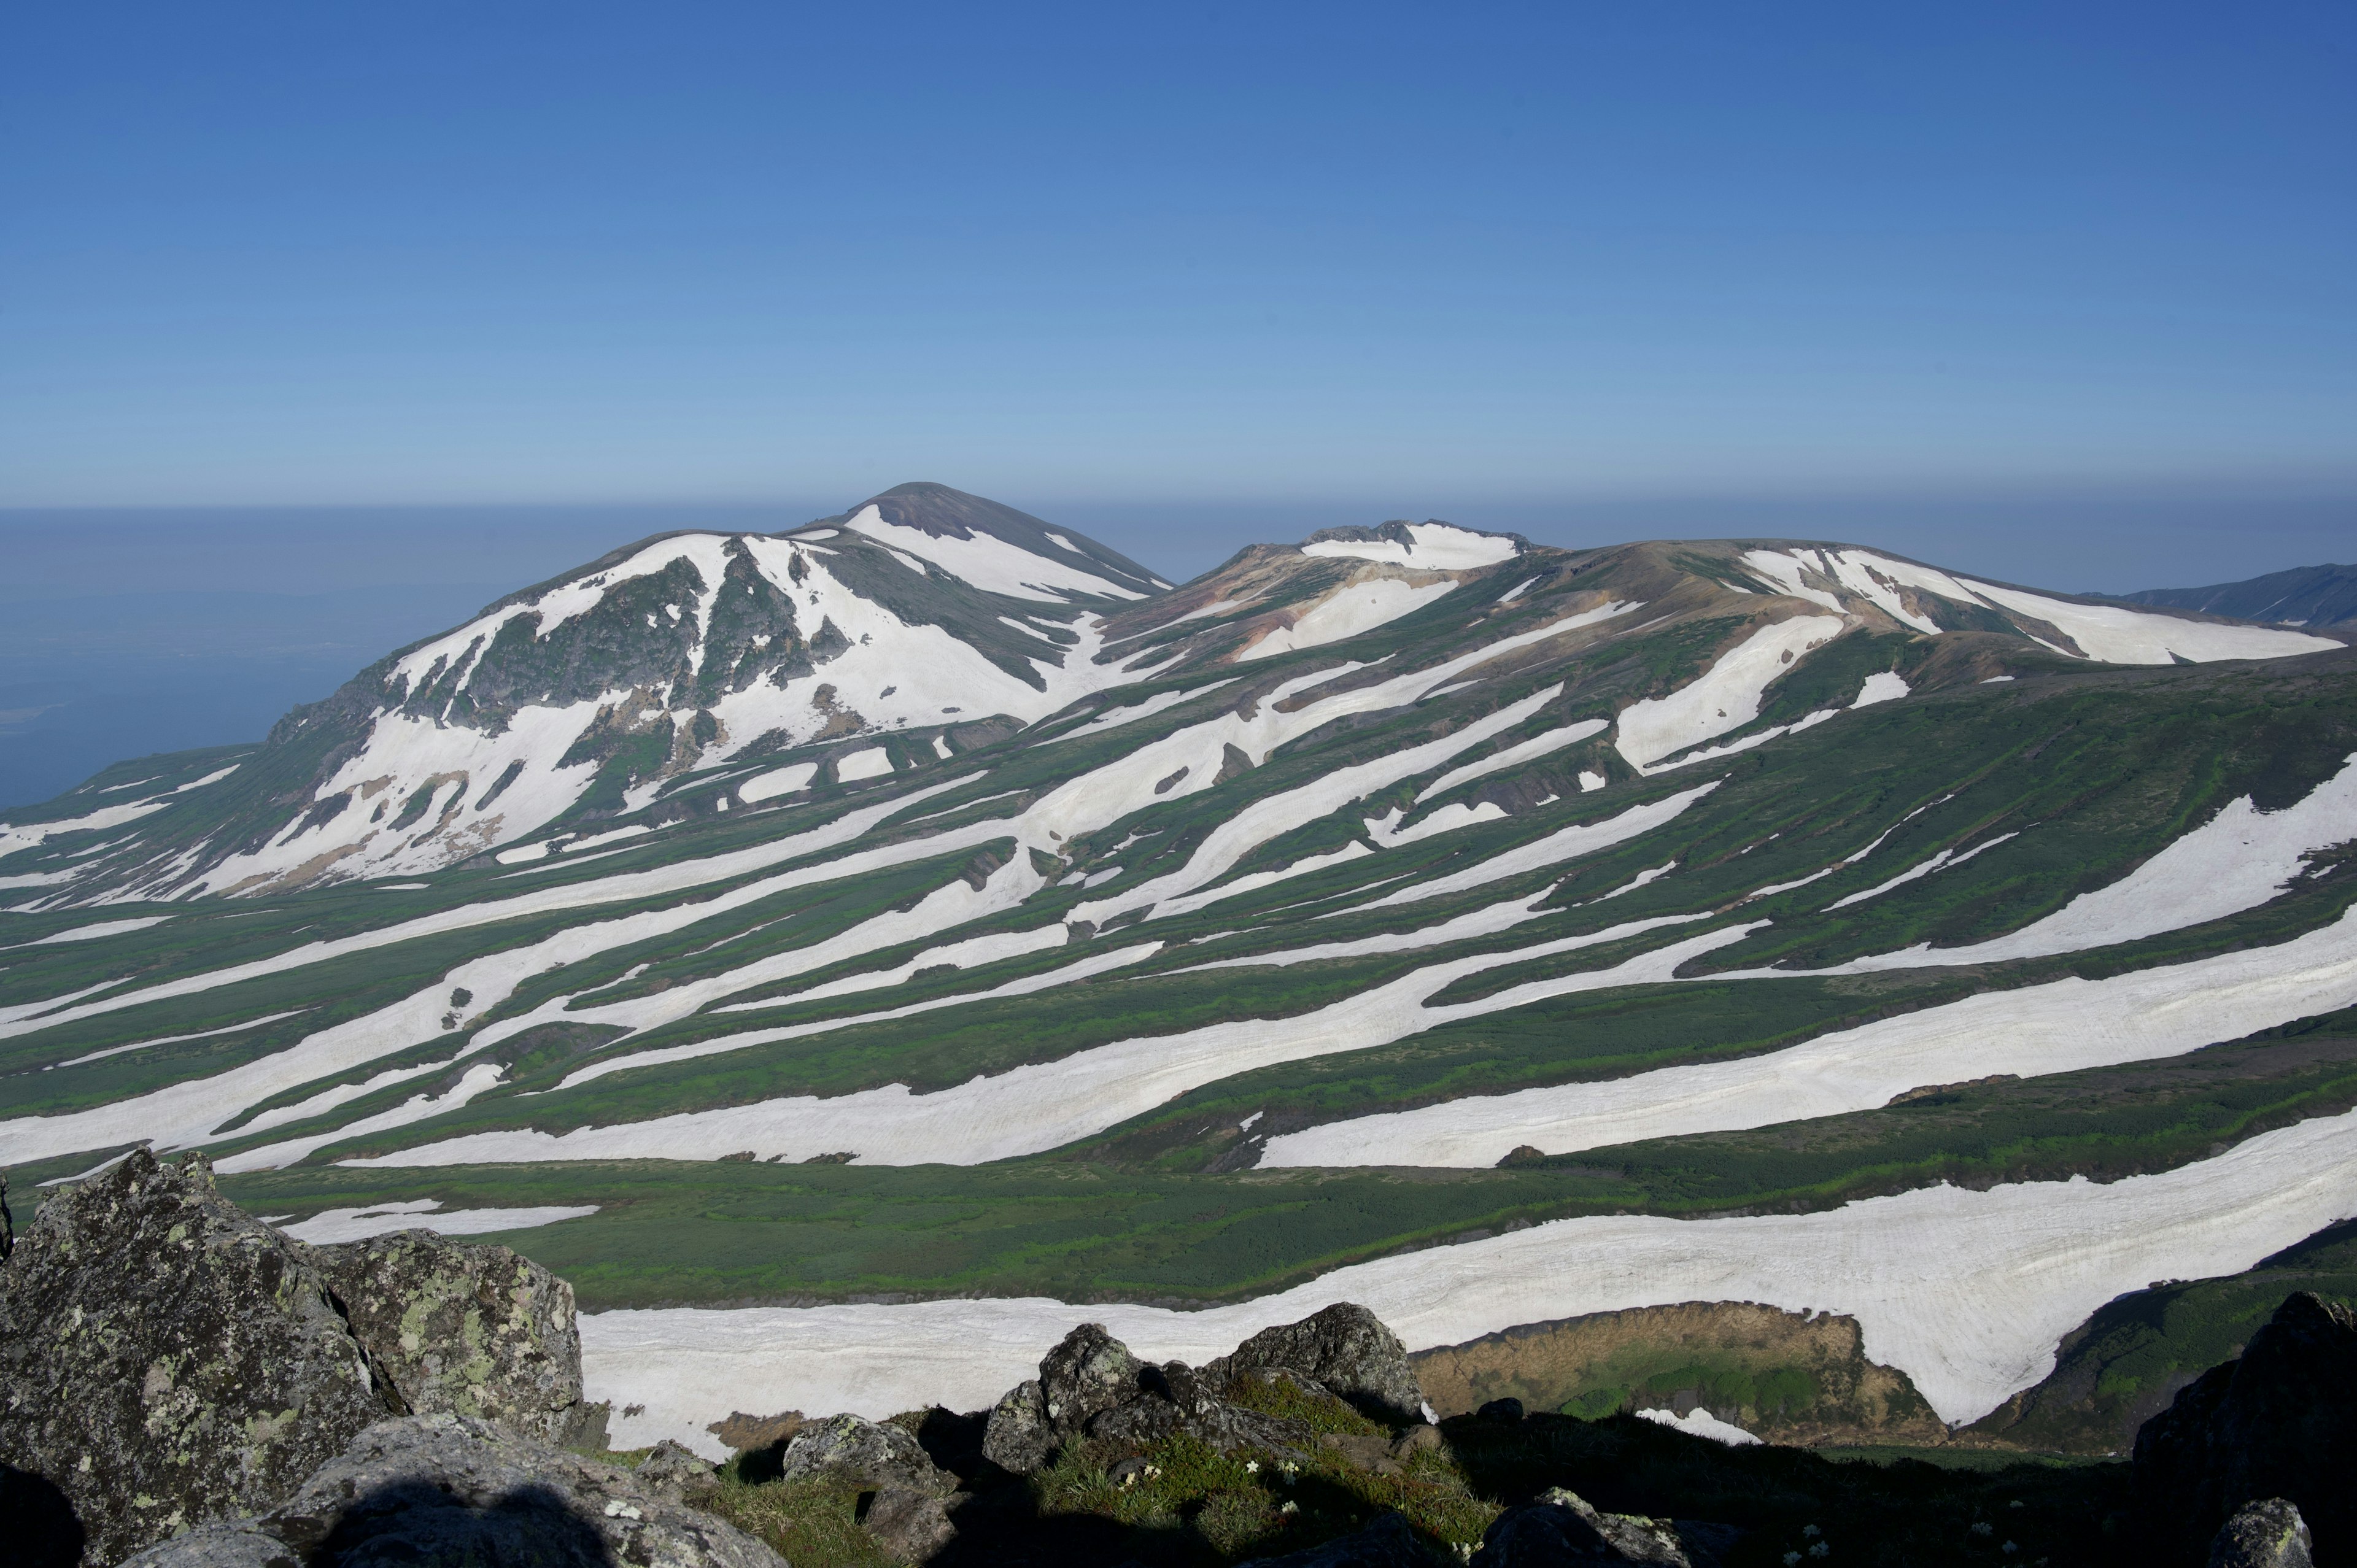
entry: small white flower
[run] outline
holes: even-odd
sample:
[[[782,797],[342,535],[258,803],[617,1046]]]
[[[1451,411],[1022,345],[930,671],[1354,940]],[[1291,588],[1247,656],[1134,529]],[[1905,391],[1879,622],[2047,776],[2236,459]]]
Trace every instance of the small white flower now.
[[[1993,1527],[1986,1521],[1975,1521],[1970,1528],[1970,1533],[1976,1536],[1986,1537],[1993,1533]]]
[[[1257,1474],[1260,1467],[1257,1460],[1247,1460],[1244,1465],[1244,1469],[1247,1474]]]
[[[2009,1540],[2001,1545],[2001,1552],[2007,1554],[2017,1553],[2020,1549],[2016,1541]]]
[[[1809,1548],[1808,1555],[1814,1558],[1824,1558],[1830,1556],[1830,1547],[1828,1542],[1819,1541]]]
[[[1813,1540],[1821,1534],[1820,1527],[1813,1523],[1803,1527],[1802,1532],[1804,1538]]]
[[[1297,1513],[1299,1506],[1297,1502],[1289,1499],[1282,1504],[1278,1511],[1282,1514],[1289,1515]]]
[[[1797,1568],[1803,1560],[1802,1552],[1796,1549],[1784,1553],[1781,1560],[1786,1568]]]

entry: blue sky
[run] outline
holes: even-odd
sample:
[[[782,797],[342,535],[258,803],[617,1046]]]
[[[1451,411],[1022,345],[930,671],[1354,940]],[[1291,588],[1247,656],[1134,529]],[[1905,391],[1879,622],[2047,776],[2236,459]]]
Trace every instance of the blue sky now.
[[[424,504],[761,505],[808,517],[910,477],[937,478],[1066,518],[1173,570],[1266,521],[1445,514],[1580,543],[1627,532],[1733,532],[1749,510],[2021,579],[2118,589],[2319,560],[2357,530],[2356,10],[2341,5],[1467,6],[117,5],[16,7],[0,41],[0,508]],[[2148,553],[2109,583],[2038,552],[2060,526],[2127,539],[2146,501],[2189,552]]]

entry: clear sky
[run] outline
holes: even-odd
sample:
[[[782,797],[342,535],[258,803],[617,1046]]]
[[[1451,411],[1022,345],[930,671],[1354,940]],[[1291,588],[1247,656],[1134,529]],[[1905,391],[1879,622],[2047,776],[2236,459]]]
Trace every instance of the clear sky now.
[[[1198,570],[1263,521],[1450,515],[1573,544],[1641,532],[1774,531],[1863,538],[2018,580],[2125,589],[2357,554],[2357,6],[2336,5],[1026,5],[89,4],[12,7],[0,32],[0,507],[478,504],[773,506],[807,517],[909,478],[937,478],[1063,518],[1170,571]],[[2191,553],[2150,548],[2108,581],[2061,557],[2057,528],[2133,540],[2143,504]],[[2021,559],[1968,520],[2003,516]]]

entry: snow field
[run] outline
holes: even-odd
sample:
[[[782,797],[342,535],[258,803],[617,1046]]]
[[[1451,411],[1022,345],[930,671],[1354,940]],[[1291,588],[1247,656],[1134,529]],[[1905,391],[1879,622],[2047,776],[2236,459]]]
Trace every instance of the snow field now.
[[[1520,548],[1512,540],[1438,523],[1408,524],[1411,545],[1387,539],[1361,541],[1328,540],[1301,546],[1302,554],[1323,558],[1356,558],[1432,570],[1468,570],[1499,564],[1519,555]]]
[[[1906,1090],[2007,1072],[2026,1078],[2175,1056],[2298,1018],[2357,1004],[2357,909],[2331,925],[2283,943],[2093,981],[2075,978],[1978,995],[1824,1036],[1780,1051],[1727,1062],[1663,1069],[1613,1080],[1534,1089],[1331,1122],[1270,1140],[1263,1166],[1399,1165],[1484,1168],[1524,1143],[1554,1155],[1647,1139],[1771,1125],[1877,1108]],[[1520,988],[1470,1005],[1483,1012],[1529,1000]],[[1458,1008],[1435,1007],[1434,1025],[1470,1015]],[[1772,983],[1779,971],[1713,975]]]
[[[736,792],[741,801],[751,804],[805,789],[816,777],[819,764],[806,762],[791,765],[757,775],[737,786]]]
[[[1197,687],[1157,693],[1138,703],[1108,710],[1085,723],[1036,744],[1043,746],[1051,745],[1081,736],[1097,734],[1150,716],[1234,682],[1236,676]]]
[[[1414,884],[1366,904],[1327,913],[1360,912],[1425,900],[1497,882],[1549,865],[1555,865],[1634,839],[1672,820],[1719,786],[1723,780],[1713,780],[1684,791],[1630,809],[1601,822],[1574,824],[1525,845],[1504,851],[1465,869]]]
[[[1731,1423],[1717,1418],[1707,1409],[1699,1406],[1682,1417],[1673,1411],[1661,1409],[1641,1410],[1634,1412],[1637,1416],[1685,1433],[1732,1446],[1757,1444],[1762,1442],[1757,1435]]]
[[[875,1417],[938,1402],[958,1410],[986,1409],[1074,1325],[1099,1321],[1143,1358],[1204,1363],[1255,1332],[1347,1300],[1367,1305],[1415,1350],[1463,1342],[1520,1325],[1688,1301],[1742,1301],[1857,1317],[1869,1359],[1905,1370],[1943,1421],[1968,1423],[2051,1370],[2057,1341],[2104,1302],[2159,1277],[2202,1277],[2233,1273],[2357,1211],[2357,1112],[2267,1133],[2206,1161],[2102,1186],[2084,1181],[2004,1185],[1981,1192],[1940,1186],[1811,1214],[1684,1220],[1643,1215],[1561,1219],[1475,1242],[1433,1248],[1336,1270],[1297,1288],[1197,1313],[1121,1304],[1077,1305],[1034,1298],[725,1310],[665,1309],[584,1315],[580,1320],[588,1395],[644,1412],[617,1421],[615,1441],[635,1446],[669,1437],[717,1458],[716,1440],[703,1427],[736,1410],[849,1411]]]
[[[839,782],[850,782],[885,776],[894,771],[894,765],[887,749],[880,746],[845,754],[836,758],[834,766],[836,778]]]
[[[124,934],[161,924],[175,917],[158,916],[102,922],[69,929],[23,943],[14,944],[16,949],[89,940]]]
[[[1236,657],[1239,663],[1321,646],[1353,637],[1405,616],[1452,591],[1458,585],[1450,579],[1415,585],[1400,578],[1376,578],[1351,583],[1332,591],[1289,624],[1270,629]]]
[[[931,534],[921,528],[890,522],[871,504],[850,518],[845,527],[888,547],[920,558],[982,590],[1017,598],[1053,603],[1068,602],[1075,595],[1136,600],[1147,596],[1065,562],[1039,555],[986,533],[977,532],[966,537]]]
[[[17,824],[0,822],[0,858],[37,846],[51,837],[67,832],[98,831],[121,825],[167,808],[171,803],[167,797],[108,806],[78,817],[48,822]]]
[[[1760,628],[1718,659],[1706,673],[1665,697],[1640,701],[1620,714],[1617,749],[1634,767],[1645,771],[1655,762],[1755,720],[1764,689],[1812,649],[1839,634],[1845,623],[1836,617],[1801,616]]]
[[[597,1213],[597,1206],[460,1209],[441,1212],[439,1199],[425,1199],[367,1208],[337,1208],[326,1210],[298,1223],[278,1227],[284,1235],[316,1245],[331,1245],[412,1229],[429,1230],[446,1236],[479,1234],[534,1228]]]
[[[1609,728],[1610,721],[1588,718],[1514,745],[1447,772],[1426,788],[1417,795],[1415,804],[1453,787],[1545,757]]]
[[[2120,881],[2078,897],[2061,909],[2007,935],[1958,948],[1932,950],[1928,943],[1890,954],[1868,956],[1822,972],[1858,972],[1931,965],[1990,962],[2068,952],[2133,940],[2218,919],[2270,902],[2301,874],[2307,854],[2357,838],[2357,754],[2351,755],[2340,771],[2287,809],[2261,813],[2246,795],[2230,802],[2202,825],[2179,837]]]
[[[1449,960],[1293,1018],[1236,1020],[1170,1035],[1132,1038],[919,1096],[902,1083],[832,1097],[800,1096],[552,1134],[523,1129],[468,1134],[350,1164],[391,1167],[603,1158],[709,1158],[716,1149],[796,1155],[851,1148],[864,1164],[974,1164],[1044,1151],[1103,1131],[1202,1085],[1256,1068],[1387,1043],[1454,1018],[1520,1004],[1493,998],[1447,1010],[1426,1007],[1426,999],[1460,977],[1497,966],[1598,945],[1704,917],[1684,916],[1646,919],[1527,948]],[[1739,939],[1744,929],[1712,932],[1633,956],[1610,969],[1577,972],[1502,994],[1518,999],[1535,990],[1553,994],[1665,980],[1687,959]]]

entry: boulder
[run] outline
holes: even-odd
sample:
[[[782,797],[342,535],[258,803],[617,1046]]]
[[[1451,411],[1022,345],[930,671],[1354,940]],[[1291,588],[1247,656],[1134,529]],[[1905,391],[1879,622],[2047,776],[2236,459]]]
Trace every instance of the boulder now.
[[[603,1407],[585,1407],[572,1286],[503,1246],[457,1244],[427,1230],[407,1230],[362,1240],[306,1249],[361,1344],[398,1391],[409,1412],[471,1414],[524,1434],[559,1444],[576,1441]]]
[[[1048,1419],[1040,1381],[1030,1379],[1004,1394],[989,1414],[983,1444],[983,1456],[1010,1474],[1028,1475],[1044,1466],[1055,1453],[1059,1441]]]
[[[1060,1438],[1083,1433],[1093,1418],[1139,1397],[1141,1365],[1122,1342],[1113,1337],[1101,1324],[1084,1324],[1072,1330],[1041,1360],[1039,1380],[1046,1419]]]
[[[1424,1396],[1402,1342],[1367,1308],[1348,1303],[1330,1306],[1297,1323],[1268,1328],[1244,1341],[1234,1352],[1206,1366],[1203,1373],[1216,1386],[1254,1369],[1282,1369],[1314,1381],[1372,1415],[1401,1423],[1423,1420]]]
[[[640,1485],[672,1498],[682,1498],[690,1486],[714,1478],[716,1466],[674,1440],[662,1440],[633,1472]]]
[[[1533,1502],[1506,1509],[1491,1526],[1472,1561],[1479,1568],[1555,1568],[1559,1565],[1634,1563],[1656,1564],[1663,1568],[1694,1568],[1677,1530],[1670,1521],[1637,1516],[1602,1513],[1566,1488],[1549,1488]]]
[[[220,1196],[202,1155],[164,1165],[142,1148],[102,1174],[56,1194],[22,1235],[0,1275],[0,1453],[59,1492],[83,1531],[82,1561],[98,1568],[210,1518],[271,1509],[371,1424],[402,1411],[397,1394],[373,1372],[307,1253]]]
[[[2214,1368],[2179,1392],[2172,1405],[2140,1428],[2134,1453],[2136,1514],[2147,1530],[2156,1561],[2192,1563],[2234,1512],[2252,1501],[2280,1498],[2298,1508],[2328,1562],[2357,1553],[2357,1488],[2347,1480],[2357,1469],[2357,1316],[2310,1293],[2292,1294],[2251,1338],[2241,1359]]]
[[[2283,1498],[2271,1498],[2244,1505],[2231,1517],[2212,1542],[2206,1568],[2312,1568],[2310,1533],[2298,1508]]]
[[[1426,1553],[1404,1518],[1397,1513],[1385,1514],[1361,1530],[1304,1550],[1272,1558],[1254,1559],[1240,1568],[1431,1568],[1434,1559]]]
[[[856,1415],[843,1414],[804,1423],[785,1447],[780,1463],[780,1477],[788,1480],[821,1477],[838,1479],[877,1489],[896,1488],[940,1498],[955,1489],[956,1478],[934,1466],[916,1437],[898,1425],[876,1423]]]
[[[475,1418],[444,1413],[398,1418],[374,1425],[307,1479],[290,1499],[258,1518],[203,1526],[131,1559],[139,1568],[389,1568],[396,1564],[455,1563],[473,1568],[612,1568],[616,1564],[660,1564],[663,1568],[785,1568],[774,1551],[727,1524],[642,1486],[630,1472],[564,1451]]]
[[[938,1495],[899,1487],[886,1487],[876,1492],[859,1520],[884,1550],[903,1562],[922,1563],[955,1540],[958,1531],[949,1514],[949,1501]]]

